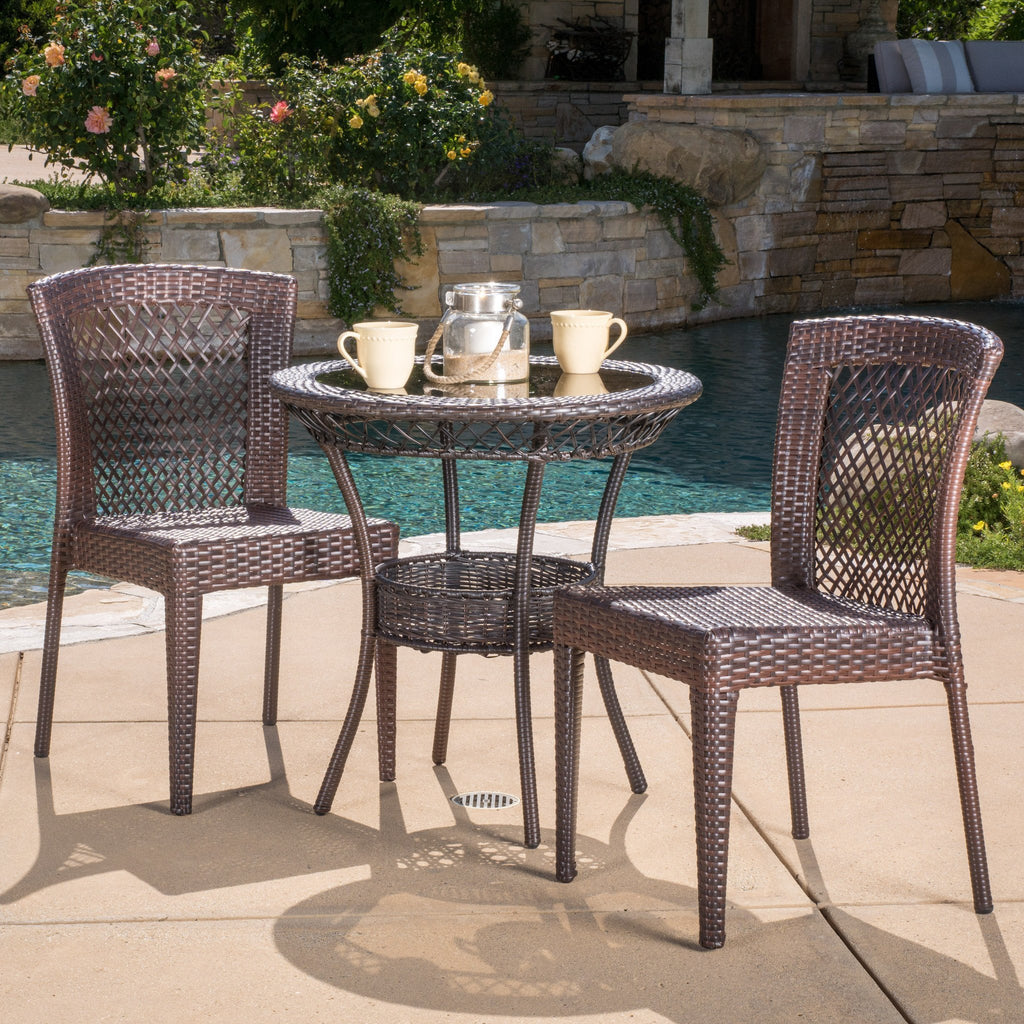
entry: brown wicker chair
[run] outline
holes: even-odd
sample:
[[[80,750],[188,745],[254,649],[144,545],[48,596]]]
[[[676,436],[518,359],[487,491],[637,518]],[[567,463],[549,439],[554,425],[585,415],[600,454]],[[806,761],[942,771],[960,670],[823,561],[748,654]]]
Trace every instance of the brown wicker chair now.
[[[68,570],[84,570],[148,587],[165,595],[171,812],[191,812],[198,670],[203,594],[262,585],[269,587],[263,722],[276,722],[283,583],[358,575],[359,555],[348,516],[286,507],[287,415],[267,387],[270,374],[291,361],[297,284],[283,275],[217,268],[150,265],[75,270],[34,282],[28,289],[41,331],[54,397],[58,460],[56,508],[35,747],[37,757],[48,756],[64,591]],[[369,524],[374,553],[382,559],[397,554],[398,527],[379,519]]]
[[[739,689],[754,686],[780,686],[794,838],[807,838],[808,828],[796,684],[937,678],[946,684],[975,908],[979,914],[992,910],[967,708],[955,594],[954,560],[957,516],[964,471],[980,406],[1002,354],[1002,342],[991,332],[973,325],[929,318],[866,316],[793,323],[780,400],[772,491],[772,586],[630,587],[570,588],[556,594],[554,606],[557,803],[556,877],[567,882],[574,878],[583,650],[677,680],[690,686],[701,946],[723,946],[734,727]]]

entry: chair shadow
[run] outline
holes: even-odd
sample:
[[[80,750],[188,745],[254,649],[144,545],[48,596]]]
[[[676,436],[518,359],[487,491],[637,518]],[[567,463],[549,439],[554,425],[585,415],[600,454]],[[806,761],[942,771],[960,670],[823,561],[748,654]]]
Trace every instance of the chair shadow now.
[[[41,852],[26,874],[0,895],[0,905],[9,905],[50,887],[103,872],[125,871],[163,894],[178,895],[359,867],[360,879],[305,898],[278,917],[272,929],[277,950],[291,965],[328,985],[374,1001],[442,1012],[560,1019],[589,1014],[649,1011],[677,1024],[704,1024],[713,1019],[815,1020],[822,1006],[846,1008],[841,1020],[885,1019],[895,1011],[884,992],[887,971],[894,974],[892,1002],[909,992],[914,1021],[935,1024],[952,1019],[987,1024],[1018,1019],[1024,995],[995,917],[980,919],[963,907],[962,929],[979,928],[992,965],[990,974],[880,929],[831,906],[823,911],[837,933],[847,935],[880,984],[877,990],[812,907],[758,915],[731,905],[728,912],[729,942],[713,953],[699,948],[695,889],[641,874],[629,861],[626,834],[645,797],[627,797],[606,842],[581,835],[578,854],[579,876],[570,886],[553,881],[553,834],[546,829],[539,849],[523,849],[519,824],[483,825],[449,801],[452,824],[413,832],[406,827],[396,783],[381,783],[379,829],[332,814],[320,818],[290,793],[276,729],[264,729],[271,778],[267,783],[204,797],[196,815],[173,818],[161,802],[57,815],[47,760],[35,761]],[[446,769],[435,773],[445,798],[459,792]],[[818,871],[809,840],[801,844],[805,872]],[[870,1017],[863,1017],[865,992],[876,1005]]]
[[[380,833],[359,823],[312,815],[310,804],[294,797],[289,789],[277,728],[263,728],[270,776],[266,783],[196,797],[196,812],[183,818],[170,815],[165,801],[62,814],[56,814],[48,759],[33,759],[41,846],[35,864],[14,884],[0,895],[0,905],[9,905],[49,887],[93,875],[121,871],[135,876],[162,894],[177,895],[316,873],[365,862]]]

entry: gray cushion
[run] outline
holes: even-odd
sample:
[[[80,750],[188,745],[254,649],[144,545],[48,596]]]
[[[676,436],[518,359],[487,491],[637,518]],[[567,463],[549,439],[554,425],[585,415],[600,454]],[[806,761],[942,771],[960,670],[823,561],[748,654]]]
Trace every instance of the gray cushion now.
[[[976,90],[980,92],[1024,92],[1024,41],[969,40],[964,44],[966,57]]]
[[[906,65],[912,89],[915,94],[954,93],[974,92],[974,86],[967,65],[962,41],[939,41],[915,39],[899,40],[899,49]]]
[[[913,91],[905,63],[896,40],[883,40],[875,43],[874,54],[880,93],[909,93]]]

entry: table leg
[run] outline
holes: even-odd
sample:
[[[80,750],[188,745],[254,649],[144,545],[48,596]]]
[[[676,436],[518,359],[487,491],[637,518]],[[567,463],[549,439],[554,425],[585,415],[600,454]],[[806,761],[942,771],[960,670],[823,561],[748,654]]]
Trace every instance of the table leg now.
[[[451,652],[443,652],[432,756],[434,765],[442,765],[446,760],[455,682],[457,655]],[[442,461],[442,471],[446,534],[446,554],[455,555],[461,550],[461,533],[457,460],[451,456],[443,456]],[[441,424],[442,433],[451,438],[450,424]]]
[[[602,698],[619,747],[631,789],[635,793],[644,793],[647,787],[647,782],[630,735],[617,695],[610,665],[607,659],[595,655],[595,661]],[[603,583],[606,563],[608,542],[616,504],[631,457],[629,452],[615,457],[604,490],[595,528],[591,558],[596,570],[596,583]]]
[[[535,530],[545,463],[531,458],[528,462],[526,482],[524,488],[518,536],[514,590],[515,625],[514,634],[514,686],[524,826],[524,846],[535,849],[540,843],[540,832],[531,712],[529,628],[529,591]]]
[[[325,815],[331,808],[351,746],[357,732],[367,697],[375,652],[376,600],[373,559],[365,513],[359,494],[343,451],[334,445],[322,444],[323,448],[347,506],[360,555],[360,568],[362,595],[362,615],[359,651],[355,681],[346,716],[314,806],[315,813]]]

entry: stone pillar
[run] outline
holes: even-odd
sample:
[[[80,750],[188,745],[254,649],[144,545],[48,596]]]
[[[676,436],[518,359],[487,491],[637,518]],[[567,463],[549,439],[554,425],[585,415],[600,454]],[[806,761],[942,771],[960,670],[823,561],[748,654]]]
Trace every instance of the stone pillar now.
[[[708,0],[673,0],[670,35],[665,44],[664,92],[671,94],[707,94],[711,92],[711,75],[713,42],[708,36]]]

